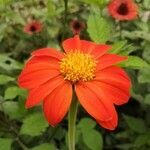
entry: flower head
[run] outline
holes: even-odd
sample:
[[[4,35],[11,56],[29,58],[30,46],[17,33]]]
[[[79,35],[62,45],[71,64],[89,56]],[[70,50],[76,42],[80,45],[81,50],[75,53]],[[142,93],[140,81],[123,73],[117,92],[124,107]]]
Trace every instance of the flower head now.
[[[85,27],[85,26],[84,22],[82,22],[76,19],[75,19],[71,21],[70,26],[73,33],[74,34],[80,34],[80,33]]]
[[[42,29],[42,24],[38,21],[34,20],[30,22],[24,26],[24,32],[29,34],[32,35],[32,34],[40,32]]]
[[[68,39],[63,42],[63,46],[65,53],[56,50],[52,48],[44,48],[37,50],[33,52],[31,58],[27,62],[23,70],[20,75],[18,80],[20,87],[29,89],[29,94],[26,103],[26,108],[29,108],[39,104],[43,99],[43,107],[45,116],[48,121],[50,125],[54,126],[58,124],[63,118],[69,109],[72,99],[72,94],[74,89],[80,103],[84,108],[99,124],[105,128],[112,130],[117,126],[118,119],[116,111],[114,105],[120,105],[128,102],[129,96],[130,96],[129,92],[131,85],[130,79],[123,69],[117,66],[117,62],[118,63],[128,58],[120,56],[113,54],[109,54],[108,51],[112,46],[101,44],[97,44],[89,41],[81,40],[78,35],[77,35],[72,38]]]
[[[112,16],[113,17],[119,20],[132,20],[136,18],[138,13],[138,9],[137,5],[132,1],[134,0],[112,0],[108,6],[108,10],[109,12]]]

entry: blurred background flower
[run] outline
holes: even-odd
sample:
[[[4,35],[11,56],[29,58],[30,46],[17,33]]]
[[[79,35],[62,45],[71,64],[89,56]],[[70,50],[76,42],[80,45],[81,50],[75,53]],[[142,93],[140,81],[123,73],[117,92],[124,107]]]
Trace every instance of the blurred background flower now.
[[[136,2],[135,4],[133,0],[111,0],[110,4],[108,6],[108,10],[111,16],[115,18],[115,19],[122,20],[133,20],[133,19],[137,18],[138,12],[138,8]]]
[[[74,35],[75,34],[80,34],[81,31],[85,29],[85,23],[84,22],[77,19],[73,19],[70,23],[70,27]]]
[[[24,29],[23,29],[25,33],[32,35],[32,34],[41,32],[43,26],[42,23],[36,20],[33,20],[29,22],[24,26]]]

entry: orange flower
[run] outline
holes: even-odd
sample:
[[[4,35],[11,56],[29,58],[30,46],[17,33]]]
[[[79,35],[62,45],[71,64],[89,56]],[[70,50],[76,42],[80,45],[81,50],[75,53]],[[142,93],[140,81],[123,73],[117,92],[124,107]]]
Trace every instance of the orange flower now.
[[[109,12],[112,16],[113,17],[119,20],[132,20],[136,18],[138,13],[138,8],[136,4],[131,0],[112,0],[108,6],[108,10]]]
[[[37,33],[41,31],[42,29],[42,24],[38,21],[34,20],[25,25],[24,30],[24,32],[29,34],[32,35],[33,33]]]
[[[73,90],[74,89],[80,103],[89,114],[103,127],[112,130],[116,128],[118,119],[116,111],[114,105],[120,105],[128,102],[129,96],[129,90],[131,86],[130,80],[126,73],[119,67],[116,64],[128,58],[120,56],[113,54],[108,54],[107,51],[112,48],[107,45],[100,44],[96,44],[90,41],[80,40],[78,34],[72,38],[67,39],[63,43],[63,47],[66,53],[63,53],[52,48],[44,48],[34,51],[31,58],[27,62],[24,69],[20,75],[18,80],[20,87],[29,89],[29,94],[26,103],[26,108],[32,107],[38,104],[43,100],[43,107],[45,116],[48,121],[50,125],[54,126],[58,124],[63,118],[67,112],[69,108],[71,103]]]

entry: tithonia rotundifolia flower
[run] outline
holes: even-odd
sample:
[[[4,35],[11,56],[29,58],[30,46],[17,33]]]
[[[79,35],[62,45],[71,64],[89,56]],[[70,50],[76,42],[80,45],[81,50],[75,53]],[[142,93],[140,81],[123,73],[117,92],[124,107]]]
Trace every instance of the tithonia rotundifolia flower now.
[[[33,20],[29,22],[24,26],[24,29],[23,29],[25,33],[32,35],[32,34],[41,32],[42,28],[42,23],[36,20]]]
[[[32,52],[31,57],[27,62],[23,70],[20,75],[18,80],[20,87],[28,89],[29,93],[28,97],[26,101],[26,108],[29,108],[39,104],[41,102],[43,102],[43,109],[45,116],[47,120],[51,126],[56,126],[64,117],[68,111],[72,101],[72,97],[73,93],[76,93],[79,102],[86,111],[96,120],[98,124],[107,129],[112,130],[116,128],[118,121],[117,112],[116,114],[115,105],[121,105],[128,102],[130,95],[129,90],[130,92],[131,83],[129,78],[125,71],[116,65],[128,58],[126,57],[108,53],[111,48],[111,46],[103,44],[98,44],[88,41],[84,40],[80,40],[79,36],[77,35],[72,38],[66,39],[62,44],[63,48],[65,52],[61,52],[53,48],[43,48]]]
[[[108,10],[112,17],[113,17],[118,20],[132,20],[136,18],[138,13],[138,9],[137,4],[135,4],[133,0],[111,0],[108,6]]]

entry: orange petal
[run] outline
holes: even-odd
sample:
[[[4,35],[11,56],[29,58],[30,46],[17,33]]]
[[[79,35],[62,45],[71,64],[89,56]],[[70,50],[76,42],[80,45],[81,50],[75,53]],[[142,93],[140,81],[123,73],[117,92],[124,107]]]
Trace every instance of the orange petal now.
[[[99,93],[99,88],[92,83],[90,82],[81,82],[75,85],[75,90],[78,98],[81,104],[88,113],[97,120],[106,121],[110,120],[112,118],[112,114],[115,110],[114,106],[113,106],[112,102],[107,99],[103,99],[100,92]]]
[[[60,72],[57,70],[40,70],[38,71],[29,73],[26,75],[20,75],[18,79],[19,86],[22,88],[25,88],[30,89],[35,88],[46,82],[51,79],[58,76],[59,74],[60,76]]]
[[[116,111],[114,111],[112,119],[108,121],[98,121],[98,120],[96,121],[100,124],[99,125],[106,129],[111,130],[113,130],[117,127],[118,123],[118,116]]]
[[[129,87],[127,90],[123,85],[121,86],[122,85],[118,86],[120,85],[114,86],[113,83],[112,85],[110,81],[110,83],[106,83],[102,81],[93,81],[92,80],[93,84],[95,84],[99,87],[99,91],[103,97],[107,98],[108,100],[108,97],[110,101],[117,105],[121,105],[127,102],[128,102],[128,101],[130,97]]]
[[[18,79],[18,84],[19,82],[20,87],[24,88],[28,88],[29,89],[34,88],[47,81],[50,79],[55,77],[59,75],[60,73],[61,72],[57,69],[58,67],[58,65],[56,64],[40,63],[34,63],[36,64],[31,64],[24,68],[24,69],[20,75]]]
[[[125,56],[120,56],[113,54],[106,54],[101,57],[99,59],[97,66],[97,71],[101,70],[108,67],[115,65],[120,62],[125,60],[128,58]]]
[[[97,44],[91,53],[93,55],[94,55],[95,58],[98,59],[105,54],[106,54],[107,51],[111,49],[111,46],[102,44],[98,44],[98,46]]]
[[[45,116],[47,120],[51,126],[56,126],[64,117],[68,110],[71,103],[72,95],[72,84],[71,86],[70,82],[66,81],[64,83],[59,86],[50,94],[45,98],[43,106]]]
[[[32,64],[39,63],[43,62],[41,63],[52,63],[50,64],[54,63],[53,64],[59,63],[60,59],[59,61],[57,58],[46,56],[33,56],[29,58],[26,63],[26,66]]]
[[[128,92],[131,87],[131,83],[130,79],[127,74],[124,70],[116,66],[110,66],[112,67],[106,68],[104,69],[97,72],[96,72],[94,80],[99,81],[113,85],[122,89],[127,89]]]
[[[34,89],[31,89],[28,96],[26,103],[26,108],[29,108],[39,104],[42,100],[52,92],[57,86],[61,85],[64,81],[64,80],[62,76],[58,76],[56,77],[51,79],[45,83]]]
[[[65,42],[64,40],[62,44],[63,48],[65,51],[67,53],[71,51],[73,52],[79,50],[80,50],[80,46],[81,46],[80,40],[78,35],[77,35],[72,38],[66,39]]]
[[[32,56],[48,56],[56,58],[60,60],[64,57],[64,54],[61,52],[53,48],[42,48],[37,50],[33,52],[32,51]]]
[[[80,50],[85,53],[91,53],[95,47],[97,45],[93,42],[84,40],[79,41],[81,42],[81,46]]]

